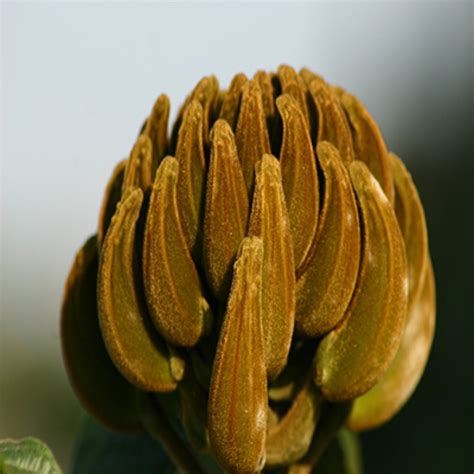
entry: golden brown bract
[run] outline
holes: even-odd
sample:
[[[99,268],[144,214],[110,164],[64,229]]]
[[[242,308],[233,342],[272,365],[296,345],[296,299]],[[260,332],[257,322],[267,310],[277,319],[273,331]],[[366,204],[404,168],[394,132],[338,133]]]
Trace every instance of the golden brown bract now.
[[[177,188],[179,165],[176,159],[167,156],[162,162],[157,173],[151,196],[145,231],[143,258],[144,284],[149,309],[154,323],[162,336],[173,345],[189,347],[195,345],[205,330],[205,326],[210,323],[210,311],[209,306],[202,293],[200,280],[188,249],[180,223],[177,204]]]
[[[105,190],[101,208],[100,210],[97,235],[98,247],[100,248],[105,237],[106,233],[116,209],[116,207],[121,197],[124,176],[127,160],[124,159],[116,165],[110,177]]]
[[[246,233],[249,211],[247,192],[241,167],[239,161],[233,133],[230,127],[224,120],[220,119],[214,125],[211,135],[211,155],[207,182],[205,218],[204,223],[204,263],[209,284],[216,297],[224,303],[227,299],[231,278],[232,266],[240,244]]]
[[[320,142],[317,147],[317,153],[325,184],[324,189],[323,206],[319,220],[318,232],[314,241],[305,270],[297,281],[296,294],[296,328],[307,337],[321,336],[332,330],[344,315],[352,297],[358,274],[360,254],[360,228],[357,207],[348,172],[345,168],[336,148],[328,142]]]
[[[152,165],[152,174],[155,173],[168,147],[168,121],[170,109],[169,99],[166,95],[162,94],[157,99],[150,115],[146,122],[143,133],[147,135],[150,138],[153,152]]]
[[[360,206],[363,224],[362,254],[358,279],[352,300],[342,323],[324,337],[317,351],[315,379],[327,400],[342,401],[353,399],[369,390],[379,379],[394,357],[398,349],[403,331],[407,309],[408,287],[405,249],[394,211],[378,183],[363,163],[355,160],[350,167],[351,178]]]
[[[262,297],[264,246],[256,236],[243,239],[234,268],[234,276],[223,324],[219,338],[210,386],[209,403],[209,432],[213,451],[223,467],[231,472],[254,472],[263,467],[265,456],[266,422],[267,414],[267,385],[262,320]]]
[[[176,198],[180,204],[179,209],[181,225],[188,247],[192,253],[199,253],[203,207],[205,170],[205,161],[203,140],[204,136],[204,116],[202,106],[197,100],[193,100],[185,110],[182,125],[179,132],[175,155],[179,165],[179,172],[176,191]]]
[[[244,73],[240,73],[235,76],[224,96],[224,99],[220,110],[219,117],[227,121],[231,128],[235,130],[239,111],[243,88],[248,80]]]
[[[401,343],[395,358],[378,383],[365,394],[357,399],[348,421],[348,426],[355,430],[363,430],[376,427],[389,419],[396,414],[412,394],[425,368],[434,336],[436,304],[434,274],[428,251],[427,232],[423,209],[415,186],[408,172],[400,160],[394,154],[390,156],[395,186],[395,210],[405,243],[408,265],[408,314]]]
[[[143,192],[138,188],[129,192],[119,204],[106,236],[101,254],[97,284],[100,327],[108,351],[113,362],[124,376],[133,384],[144,391],[170,391],[177,387],[170,370],[168,351],[158,335],[152,330],[137,283],[135,245],[136,226],[143,199]]]
[[[364,162],[380,184],[390,202],[393,203],[394,193],[393,180],[390,171],[390,165],[386,146],[379,128],[374,120],[362,104],[356,97],[345,92],[340,95],[341,102],[346,112],[350,122],[352,131],[355,154],[356,158]]]
[[[354,149],[350,129],[346,117],[337,97],[326,83],[320,78],[315,78],[310,83],[309,87],[311,95],[317,110],[318,123],[317,138],[317,142],[327,141],[336,146],[344,163],[349,164],[354,160]]]
[[[282,419],[277,421],[273,426],[270,426],[267,434],[266,451],[266,459],[268,467],[283,466],[287,466],[299,460],[307,453],[320,416],[322,398],[320,394],[309,377],[308,377],[296,396],[290,408]]]
[[[256,183],[248,233],[261,239],[264,247],[262,293],[263,315],[262,315],[265,350],[265,362],[269,377],[274,378],[278,375],[286,364],[293,334],[295,307],[295,273],[292,244],[291,233],[281,179],[280,165],[277,159],[271,155],[263,155],[262,160],[256,165]]]
[[[276,104],[283,122],[283,135],[279,159],[281,167],[282,181],[291,226],[296,272],[300,269],[307,258],[316,233],[319,213],[319,184],[315,156],[308,127],[301,109],[296,100],[286,93],[277,98]]]
[[[246,83],[243,88],[240,110],[235,133],[235,138],[238,152],[248,193],[250,196],[253,190],[254,178],[254,171],[256,163],[262,158],[263,154],[271,152],[266,120],[260,88],[256,80],[251,80]]]
[[[370,390],[356,400],[347,423],[352,430],[358,431],[374,428],[384,423],[393,417],[402,407],[412,394],[423,373],[430,351],[434,335],[436,302],[434,276],[430,261],[426,268],[422,285],[415,301],[410,307],[403,337],[395,358],[377,384]]]

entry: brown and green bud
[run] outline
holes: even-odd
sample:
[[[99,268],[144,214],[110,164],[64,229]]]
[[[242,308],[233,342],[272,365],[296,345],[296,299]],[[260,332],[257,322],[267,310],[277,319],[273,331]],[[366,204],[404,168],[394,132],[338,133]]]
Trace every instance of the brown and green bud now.
[[[223,91],[214,76],[204,77],[186,99],[168,136],[169,99],[160,95],[127,159],[117,165],[106,187],[97,232],[77,254],[66,285],[60,322],[65,365],[73,386],[85,408],[100,421],[115,430],[146,430],[159,441],[182,472],[204,472],[212,463],[229,473],[248,473],[279,469],[294,473],[311,472],[319,463],[329,472],[333,453],[354,454],[357,445],[343,427],[356,431],[376,427],[393,417],[410,397],[422,375],[430,351],[435,325],[435,287],[423,207],[412,179],[399,158],[389,152],[377,124],[357,98],[306,69],[299,72],[283,64],[275,74],[259,71],[250,79],[239,73]]]

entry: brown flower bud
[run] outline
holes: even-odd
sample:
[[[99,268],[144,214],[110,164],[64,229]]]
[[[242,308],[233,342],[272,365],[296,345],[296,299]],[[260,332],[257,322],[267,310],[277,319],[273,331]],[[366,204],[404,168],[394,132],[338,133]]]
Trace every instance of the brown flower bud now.
[[[258,71],[251,80],[239,73],[222,92],[215,76],[204,77],[187,98],[168,137],[169,99],[159,96],[127,160],[118,164],[107,186],[99,218],[98,235],[87,242],[76,258],[66,285],[61,322],[63,350],[67,371],[78,396],[91,414],[113,429],[147,429],[160,440],[172,459],[185,472],[205,470],[202,460],[217,463],[229,472],[244,473],[282,467],[291,472],[310,472],[329,446],[343,447],[349,438],[341,428],[345,422],[352,431],[375,427],[391,418],[409,398],[421,376],[429,354],[434,331],[435,291],[424,213],[415,185],[400,160],[389,153],[378,126],[362,104],[353,96],[304,68],[300,73],[285,64],[275,73]],[[162,394],[157,399],[139,392],[175,392],[173,404]],[[340,431],[337,443],[330,441]]]

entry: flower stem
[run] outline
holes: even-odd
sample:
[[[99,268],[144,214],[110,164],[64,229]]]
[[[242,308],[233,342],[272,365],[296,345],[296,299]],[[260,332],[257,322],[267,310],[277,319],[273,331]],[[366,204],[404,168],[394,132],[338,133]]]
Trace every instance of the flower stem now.
[[[206,474],[192,452],[179,436],[174,429],[160,406],[150,393],[140,393],[140,406],[141,420],[145,429],[147,430],[151,437],[160,443],[180,472],[192,474]]]

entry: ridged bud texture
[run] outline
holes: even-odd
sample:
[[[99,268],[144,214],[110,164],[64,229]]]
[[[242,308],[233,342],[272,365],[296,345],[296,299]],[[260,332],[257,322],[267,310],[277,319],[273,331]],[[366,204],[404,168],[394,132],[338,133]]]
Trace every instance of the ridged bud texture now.
[[[72,385],[88,411],[111,429],[130,431],[152,429],[181,470],[206,471],[206,461],[229,473],[253,473],[282,467],[290,472],[311,472],[330,440],[345,423],[354,432],[375,427],[394,417],[413,392],[426,365],[434,333],[435,289],[424,211],[413,180],[400,159],[389,152],[376,123],[359,99],[304,68],[299,73],[284,64],[275,72],[258,71],[252,78],[238,73],[224,91],[214,76],[204,77],[186,99],[168,135],[169,99],[163,94],[157,99],[127,159],[117,165],[106,187],[96,235],[78,252],[66,284],[61,319],[63,354]],[[143,404],[144,391],[153,395]]]

